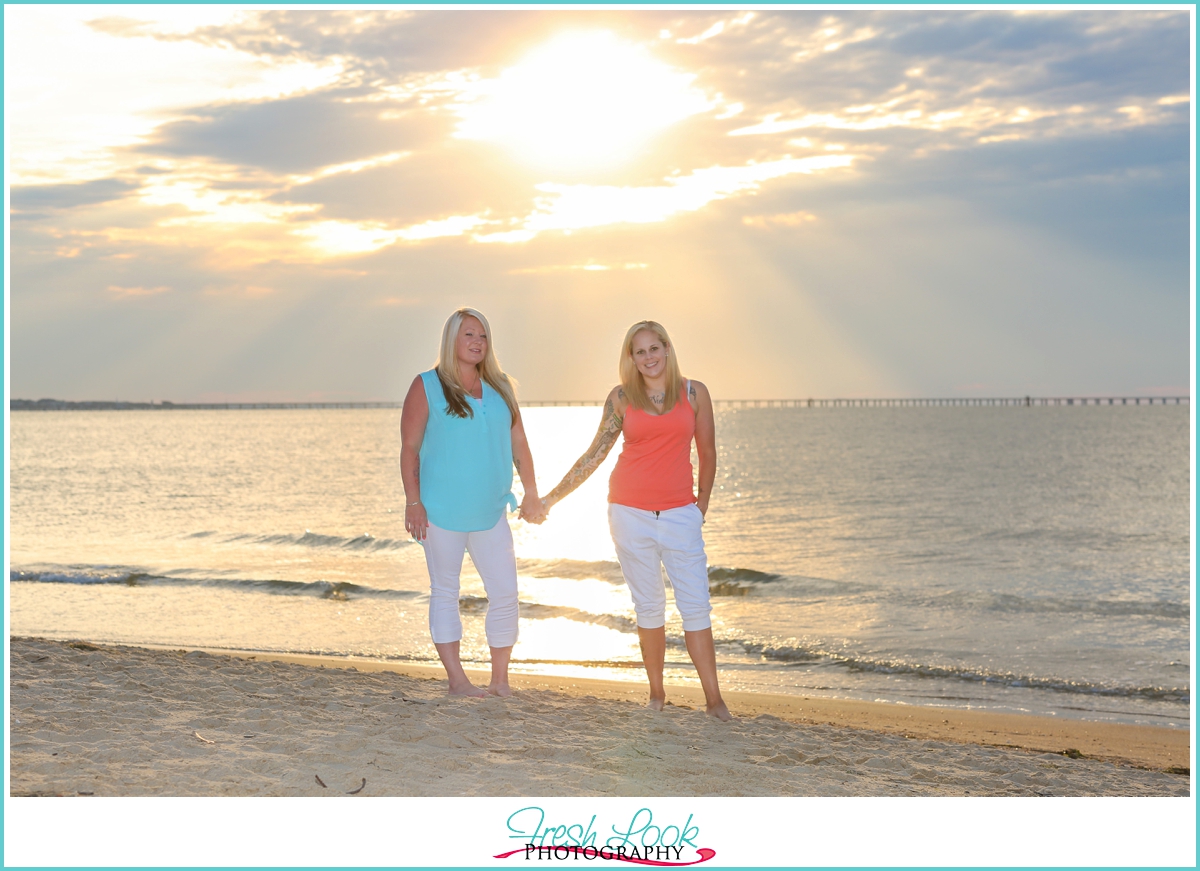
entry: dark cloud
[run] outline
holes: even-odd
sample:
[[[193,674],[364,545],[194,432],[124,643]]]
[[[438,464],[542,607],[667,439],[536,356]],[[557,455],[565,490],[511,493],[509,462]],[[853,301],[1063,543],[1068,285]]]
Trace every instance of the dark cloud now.
[[[338,55],[355,68],[392,76],[489,66],[514,60],[520,53],[566,27],[603,27],[641,40],[653,36],[670,15],[654,12],[631,14],[626,11],[548,10],[352,11],[291,11],[262,11],[235,25],[201,28],[182,36],[163,37],[232,47],[257,54],[319,61]]]
[[[109,178],[71,184],[29,185],[13,185],[10,190],[10,201],[14,211],[57,210],[106,202],[122,198],[138,188],[138,183]]]
[[[702,69],[701,80],[733,99],[746,101],[748,111],[828,111],[896,96],[891,90],[900,85],[924,89],[944,99],[961,100],[1018,96],[1066,105],[1140,96],[1147,99],[1189,90],[1189,24],[1186,12],[1166,15],[1099,11],[1016,15],[1006,12],[951,11],[811,12],[761,12],[754,20],[697,45],[662,44],[657,51],[685,67]],[[822,51],[823,44],[846,40],[866,30],[875,33],[870,38],[846,43],[837,51]],[[904,74],[911,68],[923,68],[923,75],[911,79]],[[835,36],[817,38],[820,31],[837,28]]]
[[[853,173],[783,179],[764,189],[757,197],[741,199],[740,206],[757,214],[783,213],[800,209],[822,214],[876,206],[893,208],[907,202],[937,202],[967,204],[982,221],[1026,227],[1088,256],[1120,258],[1147,271],[1146,292],[1186,293],[1189,221],[1189,131],[1185,126],[1136,128],[1102,137],[1037,139],[931,152],[922,157],[912,157],[915,142],[929,135],[918,131],[909,134],[908,148],[897,148],[857,164]]]
[[[354,94],[337,91],[327,91],[286,99],[206,107],[190,112],[188,119],[171,122],[159,127],[151,139],[136,149],[147,154],[172,157],[204,157],[241,166],[254,166],[281,173],[304,173],[323,166],[344,163],[411,148],[418,147],[445,133],[446,123],[435,116],[408,114],[383,118],[384,111],[395,108],[376,102],[346,102]]]

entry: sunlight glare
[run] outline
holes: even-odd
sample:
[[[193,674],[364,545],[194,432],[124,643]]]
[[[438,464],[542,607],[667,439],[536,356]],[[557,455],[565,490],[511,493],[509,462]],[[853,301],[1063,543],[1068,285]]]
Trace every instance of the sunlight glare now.
[[[599,662],[626,661],[640,659],[636,635],[593,624],[562,618],[552,618],[544,620],[527,620],[522,622],[520,638],[514,651],[514,658],[519,661],[540,660],[583,662]]]
[[[675,122],[713,107],[704,94],[692,88],[694,76],[671,69],[638,46],[621,41],[608,32],[566,34],[539,49],[498,77],[479,84],[481,99],[461,109],[463,119],[455,136],[500,143],[542,167],[563,169],[607,166],[626,161],[646,139]]]

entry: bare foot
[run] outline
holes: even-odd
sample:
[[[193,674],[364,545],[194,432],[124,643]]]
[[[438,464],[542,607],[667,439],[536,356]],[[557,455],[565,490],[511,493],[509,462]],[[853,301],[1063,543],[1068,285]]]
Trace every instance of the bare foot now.
[[[451,683],[447,693],[450,696],[458,696],[480,698],[487,698],[488,692],[481,688],[475,686],[469,682],[461,684]]]
[[[512,693],[510,686],[506,683],[501,684],[492,682],[487,688],[487,693],[499,697],[510,697]]]
[[[722,701],[714,705],[707,707],[706,712],[707,714],[725,722],[731,721],[733,717],[729,711],[725,703]]]
[[[646,707],[652,710],[659,711],[663,711],[665,704],[665,698],[655,698],[651,697],[646,706]]]

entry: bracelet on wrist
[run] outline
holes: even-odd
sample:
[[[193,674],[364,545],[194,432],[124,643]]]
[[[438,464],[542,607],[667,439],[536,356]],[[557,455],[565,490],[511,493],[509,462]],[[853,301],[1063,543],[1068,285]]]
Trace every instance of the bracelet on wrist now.
[[[412,507],[420,504],[421,500],[417,499],[419,500],[417,500],[413,502],[407,502],[406,505],[408,507]]]

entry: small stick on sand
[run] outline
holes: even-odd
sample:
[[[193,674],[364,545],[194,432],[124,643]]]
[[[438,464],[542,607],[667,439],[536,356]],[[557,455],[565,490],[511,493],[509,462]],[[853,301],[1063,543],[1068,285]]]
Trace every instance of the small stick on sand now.
[[[364,777],[360,786],[357,788],[347,793],[349,795],[354,795],[360,793],[365,787],[367,782],[365,777]]]
[[[215,741],[207,739],[202,736],[201,736],[198,731],[194,732],[194,736],[204,743],[207,744],[215,744]]]
[[[323,788],[327,788],[327,786],[318,775],[314,775],[316,782]]]

